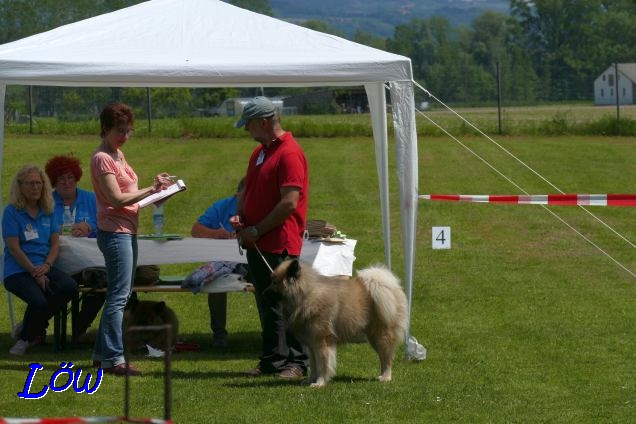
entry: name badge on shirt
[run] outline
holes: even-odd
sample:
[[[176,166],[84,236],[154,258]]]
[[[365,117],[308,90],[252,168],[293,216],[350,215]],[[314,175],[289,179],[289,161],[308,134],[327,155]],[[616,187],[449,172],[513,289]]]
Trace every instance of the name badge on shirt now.
[[[27,224],[25,231],[24,230],[25,240],[28,241],[33,240],[38,238],[39,237],[38,233],[37,228],[33,228],[32,224]]]
[[[264,160],[265,156],[265,153],[262,149],[259,153],[258,158],[257,156],[256,166],[258,166],[262,164]]]

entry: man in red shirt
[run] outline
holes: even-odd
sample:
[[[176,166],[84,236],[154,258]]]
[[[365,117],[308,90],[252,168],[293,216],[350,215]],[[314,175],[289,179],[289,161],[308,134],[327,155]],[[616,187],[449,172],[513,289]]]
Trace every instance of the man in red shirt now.
[[[290,379],[301,378],[307,374],[308,360],[299,342],[286,331],[280,300],[280,294],[265,290],[271,282],[269,266],[273,269],[287,257],[300,257],[305,227],[308,196],[308,168],[304,153],[292,134],[281,127],[279,112],[271,101],[264,97],[256,97],[245,105],[241,118],[236,124],[237,128],[244,127],[259,144],[253,151],[247,168],[245,189],[238,203],[237,218],[237,236],[247,250],[247,257],[250,274],[256,291],[256,298],[262,329],[262,351],[258,365],[247,373],[251,376],[277,373],[280,377]]]

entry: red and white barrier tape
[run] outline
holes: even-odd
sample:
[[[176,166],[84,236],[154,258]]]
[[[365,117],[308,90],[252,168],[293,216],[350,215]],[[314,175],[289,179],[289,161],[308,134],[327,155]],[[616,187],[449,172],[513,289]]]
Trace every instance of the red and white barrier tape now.
[[[417,197],[427,200],[460,201],[464,202],[485,203],[526,204],[545,205],[591,206],[614,206],[631,207],[636,206],[636,194],[559,194],[537,195],[461,195],[439,194],[424,194]]]
[[[4,418],[0,417],[0,424],[75,424],[108,423],[128,423],[163,424],[173,424],[172,420],[168,420],[153,418],[131,418],[112,416],[105,417],[70,417],[48,418]]]

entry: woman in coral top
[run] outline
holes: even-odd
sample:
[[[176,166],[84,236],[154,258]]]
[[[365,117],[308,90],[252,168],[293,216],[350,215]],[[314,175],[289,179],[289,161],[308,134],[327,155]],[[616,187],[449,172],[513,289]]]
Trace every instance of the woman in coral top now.
[[[97,202],[97,243],[104,256],[107,276],[107,293],[93,354],[93,365],[103,368],[104,372],[119,375],[126,375],[122,324],[124,308],[132,292],[132,283],[137,260],[137,239],[139,206],[137,202],[165,188],[172,183],[168,174],[164,172],[156,175],[151,186],[139,189],[137,176],[133,169],[127,162],[121,149],[134,131],[134,114],[131,107],[122,103],[115,103],[104,108],[100,115],[102,141],[92,157],[90,167],[92,182]],[[128,375],[141,375],[140,371],[131,365],[128,370]]]

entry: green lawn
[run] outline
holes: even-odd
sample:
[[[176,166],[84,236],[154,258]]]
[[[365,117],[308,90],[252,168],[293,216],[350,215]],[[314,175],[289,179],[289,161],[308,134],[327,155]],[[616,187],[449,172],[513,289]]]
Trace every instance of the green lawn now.
[[[589,208],[594,217],[577,207],[549,208],[598,247],[593,246],[541,207],[420,201],[411,332],[428,350],[428,358],[421,362],[403,362],[403,347],[398,352],[391,385],[374,381],[380,370],[374,351],[364,343],[339,348],[337,378],[323,390],[315,390],[273,378],[249,379],[240,374],[255,365],[259,348],[258,319],[252,295],[240,293],[229,294],[229,349],[222,351],[211,350],[206,299],[200,295],[164,295],[181,321],[181,339],[201,344],[201,352],[173,355],[173,417],[177,423],[355,422],[360,423],[537,423],[624,423],[636,420],[636,340],[633,329],[636,318],[636,264],[633,247],[616,234],[633,242],[636,237],[633,208]],[[373,142],[366,137],[301,138],[310,163],[310,218],[327,219],[357,242],[355,268],[384,260]],[[135,136],[125,148],[126,157],[147,185],[156,172],[165,170],[187,181],[189,190],[166,203],[166,232],[187,233],[200,212],[218,197],[230,195],[243,172],[254,142],[246,139],[149,139]],[[496,139],[500,144],[557,188],[568,193],[633,193],[636,139],[632,137],[516,137]],[[35,377],[32,392],[40,390],[64,361],[89,371],[90,347],[54,354],[50,345],[34,349],[22,358],[10,357],[6,293],[0,294],[0,416],[52,416],[122,415],[124,380],[107,376],[96,394],[50,393],[41,400],[22,400],[16,394],[23,390],[30,363],[39,362],[44,368]],[[419,138],[419,193],[521,194],[511,183],[449,138]],[[99,140],[95,137],[9,136],[4,147],[3,198],[16,168],[26,161],[43,164],[50,155],[72,151],[86,163]],[[132,381],[131,415],[162,417],[162,361],[138,356],[133,359],[145,375]],[[495,168],[530,194],[553,193],[557,190],[483,138],[461,140]],[[391,158],[391,219],[394,271],[403,276],[395,163]],[[452,250],[431,250],[431,226],[451,226]],[[193,267],[173,265],[161,269],[167,274],[186,273]],[[142,232],[150,231],[151,211],[142,212]],[[90,187],[87,175],[79,185]],[[597,222],[606,222],[616,233]]]

